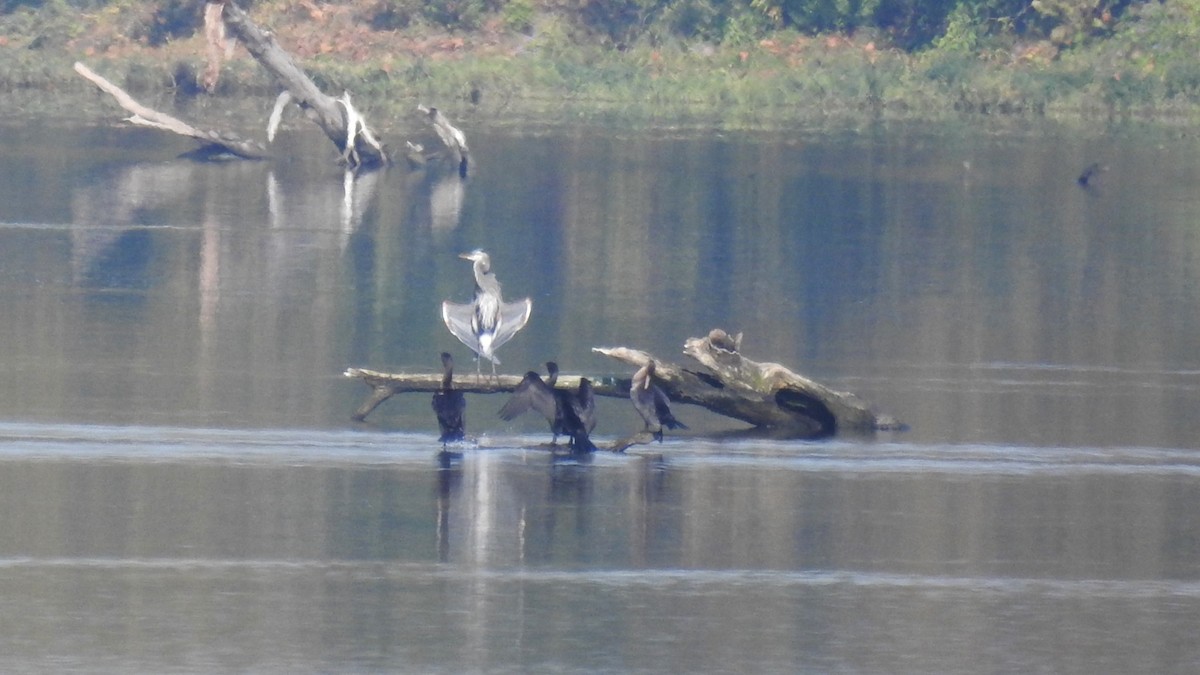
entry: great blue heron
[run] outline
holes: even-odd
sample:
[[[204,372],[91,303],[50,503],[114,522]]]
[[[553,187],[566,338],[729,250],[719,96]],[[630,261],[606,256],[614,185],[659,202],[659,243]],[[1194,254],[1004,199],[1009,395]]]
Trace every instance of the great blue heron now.
[[[504,302],[501,291],[501,286],[491,269],[489,255],[481,249],[468,253],[460,254],[460,258],[472,261],[475,284],[475,296],[472,303],[461,304],[444,301],[442,305],[442,317],[447,327],[453,335],[478,355],[477,376],[481,376],[481,359],[486,358],[492,362],[492,375],[496,377],[496,365],[500,363],[494,351],[511,339],[528,321],[532,308],[532,300],[528,298],[515,302]]]
[[[452,384],[453,372],[453,359],[449,353],[443,352],[441,356],[443,367],[443,376],[441,390],[434,393],[432,399],[432,406],[437,418],[441,434],[438,440],[444,444],[449,442],[460,441],[465,438],[464,422],[463,415],[466,405],[465,399],[462,392],[454,389]]]
[[[653,434],[654,438],[661,443],[663,439],[663,427],[671,429],[688,429],[685,425],[674,418],[669,406],[669,397],[652,381],[655,370],[655,362],[651,360],[633,375],[630,396],[634,407],[645,422],[645,429]]]
[[[589,437],[596,424],[595,408],[591,382],[586,378],[581,378],[577,391],[555,388],[543,380],[536,372],[530,371],[515,389],[513,395],[499,411],[499,416],[507,422],[531,409],[538,411],[548,420],[556,444],[559,435],[570,436],[572,449],[577,452],[593,452],[596,448]],[[552,381],[557,378],[557,365],[550,361],[547,366]]]

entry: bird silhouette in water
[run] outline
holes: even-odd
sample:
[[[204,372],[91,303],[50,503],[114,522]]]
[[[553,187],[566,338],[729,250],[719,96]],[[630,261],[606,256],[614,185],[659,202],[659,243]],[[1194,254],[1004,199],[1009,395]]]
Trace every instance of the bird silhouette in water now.
[[[652,381],[655,371],[655,362],[651,360],[633,375],[630,396],[634,407],[645,422],[645,430],[651,432],[656,440],[663,442],[663,428],[676,429],[687,429],[686,425],[678,421],[671,412],[667,395]]]
[[[596,447],[589,437],[596,424],[594,398],[590,380],[581,377],[577,391],[555,388],[552,384],[557,381],[558,367],[554,362],[548,362],[549,381],[543,381],[537,372],[529,371],[499,412],[500,418],[509,421],[532,409],[542,414],[549,424],[553,435],[553,443],[557,444],[557,440],[560,435],[571,437],[570,444],[573,452],[594,452]]]
[[[433,394],[432,401],[432,406],[437,418],[441,434],[438,440],[443,444],[464,440],[465,434],[463,414],[467,405],[463,393],[453,388],[453,359],[449,353],[444,352],[440,354],[443,367],[443,375],[441,389]]]
[[[1094,185],[1101,173],[1107,171],[1108,167],[1098,162],[1086,166],[1077,179],[1077,183],[1083,188],[1087,188]]]
[[[492,376],[496,378],[496,367],[500,362],[495,354],[496,350],[511,339],[528,321],[532,308],[532,300],[528,298],[515,302],[505,302],[502,297],[501,286],[491,269],[490,256],[480,249],[458,256],[473,262],[475,297],[471,303],[460,304],[447,301],[442,302],[442,314],[443,320],[450,332],[477,355],[477,377],[481,377],[482,358],[492,362]]]

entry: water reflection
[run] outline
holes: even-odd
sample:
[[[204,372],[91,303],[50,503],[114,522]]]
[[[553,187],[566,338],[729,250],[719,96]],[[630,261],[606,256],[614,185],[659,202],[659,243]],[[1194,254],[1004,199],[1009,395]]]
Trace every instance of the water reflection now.
[[[922,448],[849,444],[696,444],[645,457],[599,456],[591,466],[554,464],[547,453],[478,448],[442,455],[419,435],[4,425],[0,429],[0,560],[5,598],[24,618],[2,637],[9,668],[32,668],[52,658],[61,670],[94,670],[97,663],[124,669],[246,670],[411,669],[439,672],[470,670],[657,670],[666,661],[701,670],[837,670],[974,671],[982,657],[992,670],[1028,670],[1053,662],[1073,671],[1108,663],[1121,670],[1152,662],[1160,672],[1185,672],[1200,656],[1187,640],[1200,602],[1199,463],[1193,453],[1147,449]]]
[[[0,591],[21,622],[0,636],[8,670],[492,671],[966,671],[1191,672],[1200,660],[1193,638],[1200,607],[1200,466],[1195,455],[1200,398],[1195,240],[1197,156],[1189,141],[1160,146],[1121,136],[955,134],[875,126],[857,133],[652,137],[579,129],[533,137],[485,128],[472,136],[481,160],[470,180],[398,170],[348,176],[327,162],[327,139],[290,136],[293,161],[213,165],[154,161],[172,149],[135,132],[92,130],[0,136],[0,415]],[[672,437],[643,456],[597,455],[588,463],[521,448],[545,438],[536,418],[505,426],[488,396],[468,397],[472,432],[483,440],[439,455],[427,397],[394,398],[362,428],[347,421],[363,390],[338,376],[347,365],[430,371],[449,344],[437,306],[462,288],[461,252],[478,246],[504,262],[506,290],[534,295],[534,318],[503,356],[509,373],[554,359],[589,373],[613,370],[590,347],[629,343],[671,358],[684,338],[718,326],[747,332],[743,350],[855,391],[913,425],[907,435],[804,444]],[[599,401],[599,437],[617,438],[642,425],[627,401]],[[1111,165],[1096,189],[1081,190],[1074,179],[1089,160]],[[693,409],[678,411],[701,434],[729,428]]]

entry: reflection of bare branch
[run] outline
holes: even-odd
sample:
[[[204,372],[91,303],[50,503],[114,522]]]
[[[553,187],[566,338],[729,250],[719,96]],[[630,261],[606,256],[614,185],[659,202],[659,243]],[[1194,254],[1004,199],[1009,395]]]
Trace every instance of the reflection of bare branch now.
[[[287,90],[283,90],[277,97],[268,121],[267,133],[268,143],[272,142],[282,119],[283,112],[286,107],[292,100],[291,94]]]
[[[124,236],[131,228],[142,226],[139,220],[144,212],[168,207],[186,199],[190,193],[198,164],[186,161],[137,165],[124,169],[113,178],[74,190],[71,196],[71,205],[75,221],[91,227],[72,229],[72,261],[74,281],[81,281],[117,240]]]
[[[446,176],[433,186],[430,197],[431,223],[434,232],[448,232],[458,227],[465,193],[464,182],[453,176]]]
[[[128,120],[132,123],[163,130],[195,139],[208,146],[216,146],[234,155],[245,158],[261,158],[266,156],[265,150],[257,143],[240,139],[213,131],[200,130],[176,118],[143,106],[124,91],[78,61],[73,67],[78,73],[115,98],[119,105],[134,115]]]
[[[340,241],[341,247],[345,246],[348,236],[358,229],[361,224],[366,212],[372,203],[376,194],[379,172],[359,173],[348,169],[344,174],[343,184],[342,225],[342,237]]]

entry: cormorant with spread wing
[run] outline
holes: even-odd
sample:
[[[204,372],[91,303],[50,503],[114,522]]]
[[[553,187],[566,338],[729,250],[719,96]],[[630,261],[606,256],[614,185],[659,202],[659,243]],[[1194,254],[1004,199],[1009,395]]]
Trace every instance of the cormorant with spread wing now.
[[[559,435],[570,436],[572,449],[577,452],[593,452],[596,448],[589,436],[596,423],[594,399],[590,380],[581,377],[577,391],[555,388],[542,379],[536,372],[530,371],[516,388],[512,396],[499,412],[499,416],[507,422],[531,409],[538,411],[548,420],[556,444]],[[558,368],[553,361],[546,364],[552,382],[557,380]]]

